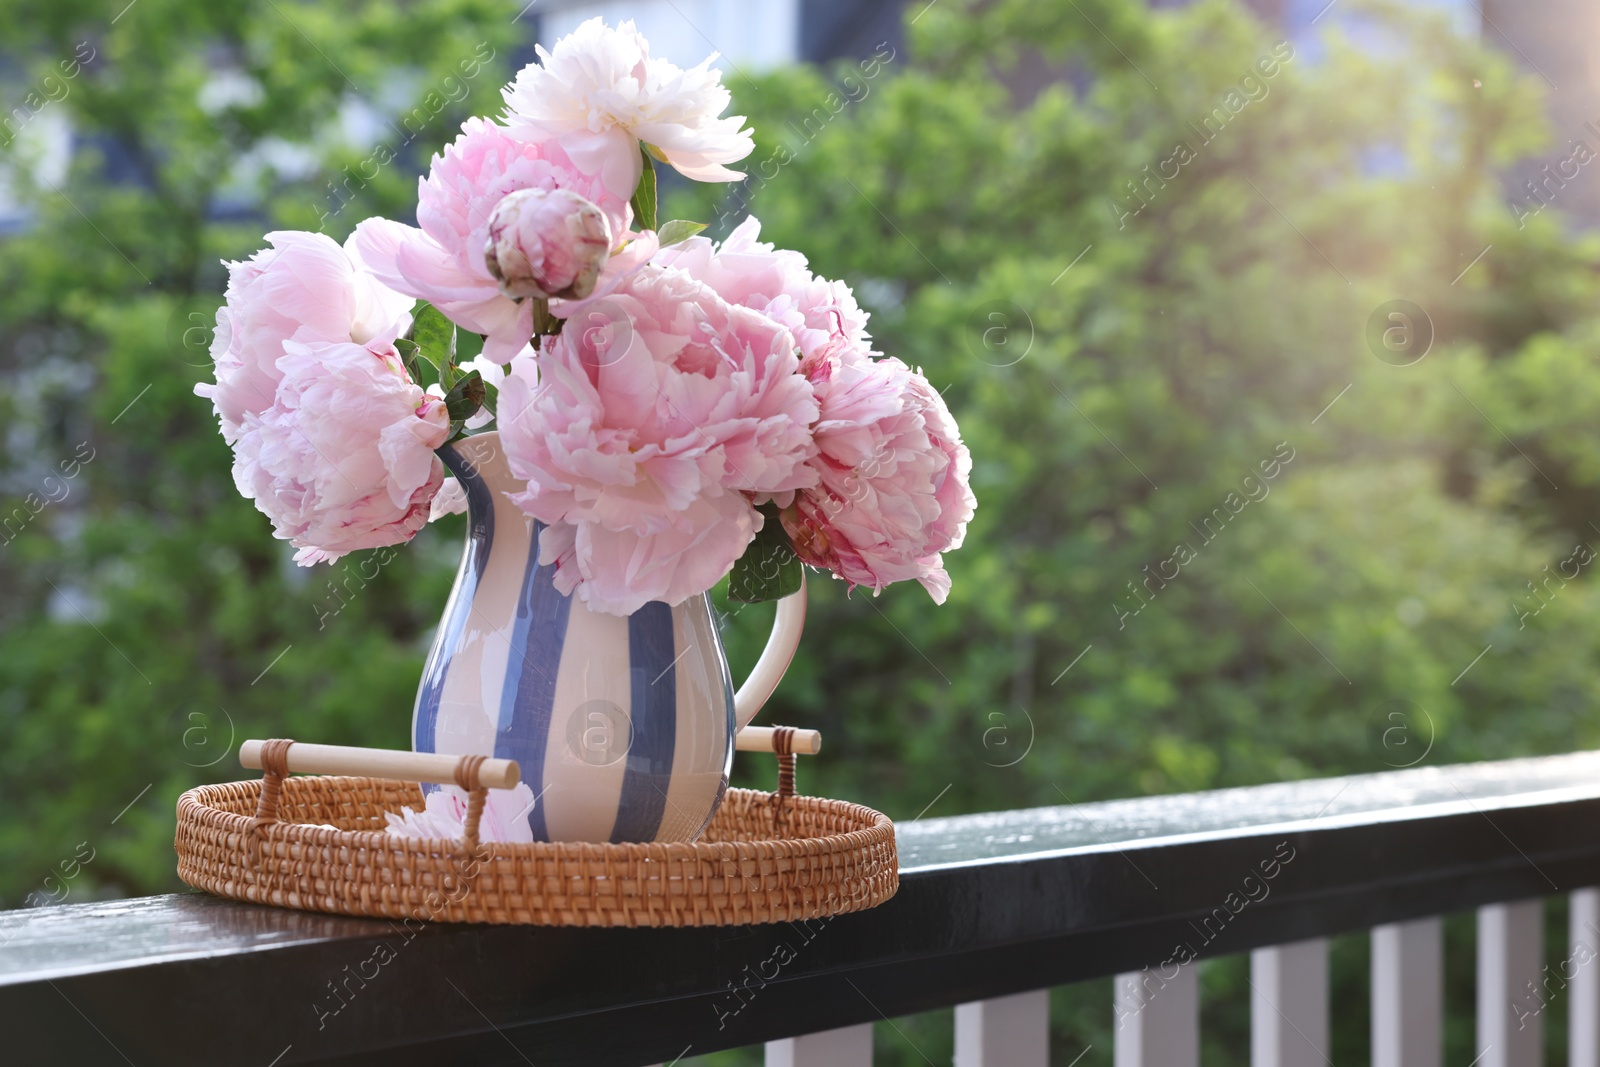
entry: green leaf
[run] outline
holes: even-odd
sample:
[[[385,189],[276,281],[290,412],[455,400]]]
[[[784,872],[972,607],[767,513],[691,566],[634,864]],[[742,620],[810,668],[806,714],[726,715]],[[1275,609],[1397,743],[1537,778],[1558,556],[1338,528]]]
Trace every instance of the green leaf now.
[[[417,346],[417,355],[434,367],[442,383],[447,380],[448,372],[454,368],[456,347],[456,327],[430,304],[422,303],[414,312],[414,322],[409,336]]]
[[[402,337],[395,340],[395,346],[407,370],[415,381],[420,378],[418,363],[420,346],[414,341],[408,338]]]
[[[487,388],[478,371],[474,370],[463,376],[450,390],[444,398],[447,410],[452,421],[464,421],[476,413],[484,404],[487,398]]]
[[[665,223],[658,232],[660,247],[667,247],[682,242],[706,229],[707,224],[682,220],[673,220]]]
[[[654,163],[647,146],[641,143],[641,154],[643,165],[640,181],[631,202],[635,216],[635,225],[642,229],[656,230],[657,206],[657,190]]]
[[[729,578],[728,597],[736,602],[754,603],[779,599],[799,591],[802,579],[802,565],[782,524],[775,504],[769,503],[758,508],[765,519],[762,528],[734,566]]]

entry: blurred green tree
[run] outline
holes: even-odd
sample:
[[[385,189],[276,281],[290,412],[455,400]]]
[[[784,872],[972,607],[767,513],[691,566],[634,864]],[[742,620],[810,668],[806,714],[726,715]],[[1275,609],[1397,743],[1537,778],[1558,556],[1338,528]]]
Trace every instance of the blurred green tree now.
[[[1500,199],[1494,167],[1543,144],[1538,95],[1502,56],[1452,36],[1442,22],[1368,6],[1396,42],[1391,56],[1334,36],[1313,65],[1226,3],[1153,13],[1110,2],[1051,12],[1023,3],[934,6],[914,29],[910,61],[801,144],[789,118],[836,90],[824,73],[802,69],[735,86],[758,134],[754,159],[786,162],[755,191],[682,190],[674,213],[736,221],[747,206],[771,241],[805,251],[820,270],[849,279],[872,308],[880,348],[924,366],[957,410],[975,457],[980,509],[965,548],[951,556],[952,604],[932,613],[913,588],[877,599],[818,596],[801,683],[783,690],[783,712],[842,738],[848,759],[822,760],[813,774],[911,816],[952,781],[936,812],[1152,791],[1197,788],[1407,763],[1428,741],[1395,753],[1393,702],[1412,701],[1411,732],[1433,733],[1432,762],[1558,750],[1594,742],[1592,687],[1590,584],[1579,562],[1566,563],[1566,583],[1529,591],[1587,539],[1600,457],[1578,423],[1594,411],[1594,241],[1567,237],[1552,212],[1521,229]],[[1368,323],[1397,298],[1420,305],[1433,325],[1430,352],[1369,348]],[[1024,100],[1005,83],[1027,55],[1070,75]],[[1245,104],[1219,131],[1202,124],[1233,95]]]
[[[404,747],[420,658],[453,572],[454,536],[430,533],[408,553],[374,552],[316,572],[292,566],[262,518],[232,487],[227,450],[192,385],[208,377],[210,336],[226,275],[221,260],[245,258],[272,228],[321,229],[340,240],[366,215],[412,216],[416,175],[466,116],[492,111],[526,30],[503,5],[480,0],[426,0],[359,4],[142,2],[118,15],[88,3],[21,0],[0,10],[0,35],[22,75],[7,100],[37,89],[49,103],[4,137],[29,225],[0,242],[0,365],[5,448],[0,467],[0,835],[0,899],[14,907],[29,893],[60,895],[41,881],[86,838],[96,855],[70,887],[70,899],[172,888],[173,798],[192,783],[235,776],[231,744],[247,736],[287,735]],[[75,147],[69,173],[55,178],[28,155],[52,114],[68,118]],[[70,79],[62,61],[91,56]]]
[[[974,455],[979,509],[965,548],[948,558],[955,588],[946,607],[931,612],[918,589],[895,589],[877,600],[818,589],[800,664],[772,716],[822,729],[833,755],[805,768],[814,790],[868,799],[899,818],[1467,760],[1588,748],[1600,735],[1595,707],[1597,454],[1583,423],[1596,414],[1596,241],[1569,235],[1555,210],[1521,224],[1502,200],[1496,168],[1551,146],[1537,88],[1505,56],[1455,35],[1443,20],[1384,4],[1363,4],[1359,36],[1332,31],[1313,62],[1228,2],[1157,11],[1109,0],[1061,6],[1005,1],[927,6],[883,77],[860,65],[734,80],[758,139],[745,187],[678,189],[669,213],[733,224],[749,210],[772,242],[804,251],[819,271],[849,280],[872,311],[880,348],[924,367],[955,409]],[[1097,983],[1057,993],[1057,1056],[1109,1063],[1109,990]],[[1246,1062],[1244,960],[1207,967],[1207,1061]],[[1335,953],[1339,1063],[1364,1061],[1365,947]],[[1449,1056],[1472,1059],[1470,1026],[1454,1020]],[[945,1031],[937,1023],[916,1040],[937,1059]],[[754,638],[740,627],[732,644],[745,657]],[[886,1029],[908,1065],[922,1058]],[[1399,299],[1424,315],[1392,320]]]

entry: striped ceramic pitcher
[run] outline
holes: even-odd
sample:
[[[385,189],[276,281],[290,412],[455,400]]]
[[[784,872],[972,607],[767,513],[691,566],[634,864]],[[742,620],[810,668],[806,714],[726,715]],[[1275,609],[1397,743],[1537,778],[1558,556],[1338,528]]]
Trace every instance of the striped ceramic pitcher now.
[[[496,431],[462,439],[440,451],[441,458],[467,491],[468,527],[465,553],[423,673],[414,711],[413,744],[415,751],[489,755],[517,760],[534,799],[525,814],[535,841],[691,841],[705,828],[726,790],[735,734],[770,696],[793,654],[804,618],[804,590],[781,603],[772,637],[749,681],[735,694],[708,595],[702,594],[675,606],[653,601],[626,618],[596,612],[552,587],[553,566],[538,566],[538,525],[506,497],[524,485],[509,472]]]

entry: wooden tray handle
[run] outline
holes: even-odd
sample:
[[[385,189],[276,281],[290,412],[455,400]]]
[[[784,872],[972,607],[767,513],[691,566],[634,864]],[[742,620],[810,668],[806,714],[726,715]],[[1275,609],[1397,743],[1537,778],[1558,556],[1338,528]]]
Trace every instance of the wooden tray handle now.
[[[515,760],[486,758],[475,769],[476,780],[471,784],[459,780],[463,765],[476,757],[290,742],[284,757],[284,770],[288,773],[321,774],[373,777],[444,784],[457,784],[470,791],[479,787],[509,789],[520,783],[520,769]],[[239,748],[240,765],[248,769],[264,769],[263,751],[272,741],[245,740]]]
[[[737,731],[735,749],[742,752],[777,752],[776,735],[778,730],[788,730],[790,735],[788,751],[795,754],[814,755],[820,753],[821,735],[817,730],[764,726],[749,726]]]
[[[390,778],[447,784],[456,782],[456,767],[462,757],[391,750],[294,742],[288,761],[288,773],[331,774]],[[514,760],[490,759],[479,769],[483,784],[490,788],[513,788],[520,780],[520,772]],[[774,752],[774,726],[751,726],[738,731],[735,750],[743,752]],[[815,755],[821,751],[821,734],[815,730],[794,728],[790,750],[796,754]],[[263,769],[261,761],[262,740],[246,740],[240,747],[240,764],[247,769]]]
[[[488,788],[509,789],[520,783],[520,768],[515,760],[305,743],[284,739],[263,740],[253,739],[242,742],[238,755],[243,768],[263,770],[263,786],[252,828],[253,832],[279,821],[277,810],[283,777],[294,773],[357,776],[457,785],[469,792],[468,811],[464,826],[463,845],[469,852],[477,847],[479,824]],[[737,732],[737,751],[772,752],[778,756],[779,772],[775,817],[785,823],[785,801],[795,794],[795,767],[797,754],[816,755],[822,746],[820,732],[806,729],[749,726]]]
[[[469,792],[468,809],[463,828],[462,850],[473,853],[478,847],[479,826],[489,788],[513,788],[520,780],[520,769],[516,761],[473,755],[460,756],[302,743],[285,739],[247,740],[240,745],[239,759],[243,768],[264,770],[263,785],[251,834],[258,839],[261,828],[278,822],[278,804],[283,778],[292,773],[331,774],[395,779],[458,785]]]

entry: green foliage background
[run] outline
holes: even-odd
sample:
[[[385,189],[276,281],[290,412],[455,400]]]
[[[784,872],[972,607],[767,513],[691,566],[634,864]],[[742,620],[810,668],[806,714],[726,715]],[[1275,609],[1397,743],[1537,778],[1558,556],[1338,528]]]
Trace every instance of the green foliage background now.
[[[796,69],[730,82],[758,140],[745,187],[663,185],[665,216],[709,220],[718,236],[752,210],[769,238],[857,287],[881,349],[923,366],[953,407],[974,455],[979,511],[964,548],[947,559],[955,590],[938,611],[915,586],[868,598],[814,577],[809,633],[768,720],[822,729],[828,755],[804,768],[805,788],[869,803],[900,819],[1134,795],[1593,747],[1600,738],[1594,699],[1600,612],[1591,575],[1530,588],[1600,533],[1596,295],[1600,247],[1548,210],[1520,228],[1502,200],[1497,169],[1556,147],[1536,88],[1505,56],[1454,35],[1442,20],[1368,3],[1360,16],[1389,46],[1329,31],[1322,57],[1293,56],[1208,144],[1192,129],[1275,45],[1273,33],[1224,0],[1153,12],[1129,0],[943,2],[927,9],[880,68]],[[403,748],[420,664],[452,577],[460,523],[431,528],[405,549],[304,572],[230,481],[228,452],[192,386],[207,375],[208,324],[226,279],[219,260],[246,257],[270,228],[319,228],[340,239],[367,214],[412,217],[415,176],[466,115],[490,113],[529,36],[515,5],[469,0],[348,3],[143,1],[116,20],[81,0],[12,0],[0,12],[13,100],[89,40],[98,55],[48,108],[70,116],[78,144],[65,183],[26,188],[33,225],[0,241],[0,522],[66,483],[70,490],[0,543],[0,901],[16,907],[85,839],[97,850],[67,898],[173,891],[172,802],[189,785],[234,777],[232,742],[271,735]],[[1057,992],[1056,1055],[1110,1063],[1108,983]],[[1373,312],[1396,298],[1422,306],[1437,333],[1427,357],[1406,367],[1377,359],[1364,338]],[[1207,1062],[1243,1062],[1242,960],[1207,967]],[[1364,1063],[1365,945],[1352,938],[1335,949],[1339,1063]],[[881,1029],[881,1062],[949,1058],[948,1013]],[[339,116],[358,97],[397,117],[379,137],[395,157],[370,176],[373,145],[348,143]],[[725,604],[735,673],[752,661],[771,609]],[[1135,217],[1130,187],[1183,141],[1195,153]],[[1293,451],[1262,499],[1229,508],[1280,444]],[[224,68],[259,87],[220,105],[201,91]],[[1195,551],[1177,578],[1133,591],[1182,541]],[[1451,970],[1470,979],[1470,929],[1453,924]],[[1470,1060],[1470,1028],[1455,1019],[1449,1060]],[[83,446],[94,457],[64,484],[60,464]],[[1229,518],[1208,542],[1194,526],[1219,507]],[[1040,92],[1025,87],[1040,68],[1063,76]],[[771,775],[760,761],[736,769],[750,783]]]

